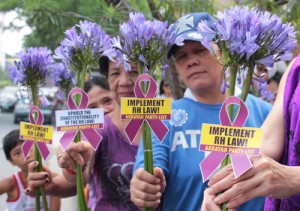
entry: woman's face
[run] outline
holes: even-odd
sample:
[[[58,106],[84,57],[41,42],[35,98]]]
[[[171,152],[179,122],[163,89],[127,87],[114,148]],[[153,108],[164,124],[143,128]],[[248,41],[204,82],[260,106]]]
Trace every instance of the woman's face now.
[[[168,83],[164,82],[163,86],[164,94],[166,97],[172,97],[172,92],[170,87]]]
[[[189,41],[185,41],[185,44],[178,49],[174,54],[175,62],[176,69],[184,83],[189,88],[195,93],[205,91],[216,90],[220,90],[222,82],[222,67],[216,60],[213,54],[207,49],[199,42]]]
[[[120,102],[120,98],[123,97],[134,97],[134,86],[136,81],[138,77],[138,74],[137,65],[131,65],[131,71],[125,71],[124,68],[123,64],[120,64],[118,67],[115,62],[110,61],[109,64],[108,76],[108,80],[111,92],[113,92],[116,96],[117,101]]]
[[[103,108],[104,110],[104,115],[105,115],[111,112],[115,109],[116,103],[114,99],[113,93],[100,87],[101,86],[94,85],[88,92],[87,94],[89,98],[89,103],[88,107],[91,108]]]
[[[260,64],[256,65],[256,73],[259,77],[260,76],[264,74],[263,78],[266,82],[269,78],[268,77],[268,71],[266,67],[262,65],[258,65]]]

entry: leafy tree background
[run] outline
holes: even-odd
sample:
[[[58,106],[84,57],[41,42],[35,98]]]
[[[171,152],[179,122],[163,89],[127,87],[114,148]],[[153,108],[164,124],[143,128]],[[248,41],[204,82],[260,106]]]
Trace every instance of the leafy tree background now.
[[[127,21],[129,13],[135,11],[143,12],[148,19],[168,20],[171,24],[184,14],[192,12],[206,11],[211,14],[215,14],[217,10],[224,10],[224,5],[219,4],[218,0],[121,0],[29,0],[6,0],[0,3],[0,11],[7,11],[14,10],[18,12],[20,16],[25,18],[27,25],[31,27],[32,33],[25,37],[24,47],[39,46],[46,46],[53,50],[57,47],[64,36],[63,32],[68,28],[79,22],[81,20],[85,19],[96,22],[101,25],[103,30],[113,36],[118,35],[119,28],[119,24]],[[234,0],[226,6],[241,5],[257,6],[260,10],[268,10],[282,17],[284,21],[291,21],[299,32],[300,20],[300,0]],[[174,98],[180,98],[183,94],[179,81],[176,71],[171,71],[174,70],[174,65],[170,62],[170,70],[166,72],[166,77],[171,87]],[[10,28],[17,28],[12,23]],[[300,35],[298,34],[298,40],[300,40]]]

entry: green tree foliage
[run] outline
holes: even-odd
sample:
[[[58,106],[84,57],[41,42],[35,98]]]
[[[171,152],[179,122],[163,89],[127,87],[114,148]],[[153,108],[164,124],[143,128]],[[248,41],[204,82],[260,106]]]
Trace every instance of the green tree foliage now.
[[[224,6],[219,4],[217,0],[62,0],[6,0],[0,3],[0,11],[6,11],[15,10],[26,19],[27,24],[31,27],[32,33],[25,37],[24,47],[35,46],[46,46],[53,50],[57,47],[64,36],[63,32],[68,28],[79,22],[79,20],[85,19],[99,23],[104,31],[113,36],[118,35],[119,29],[119,24],[126,21],[130,12],[136,11],[143,12],[147,18],[154,18],[160,20],[166,20],[172,23],[184,14],[192,12],[206,11],[214,15],[217,10],[223,10]],[[268,10],[282,17],[284,21],[288,21],[292,22],[298,32],[300,27],[300,0],[233,0],[226,6],[241,5],[257,6],[260,10]],[[178,98],[182,96],[182,92],[179,86],[174,86],[180,82],[177,80],[176,71],[167,71],[167,77],[171,85],[174,98]],[[300,40],[300,35],[298,34],[298,40]],[[171,65],[171,69],[175,67]]]
[[[8,0],[0,4],[0,10],[5,11],[15,10],[26,19],[27,24],[32,28],[32,33],[25,37],[24,47],[35,46],[45,46],[54,50],[64,36],[63,31],[79,22],[79,20],[86,19],[99,23],[106,32],[114,36],[118,33],[119,24],[127,20],[129,12],[136,11],[143,12],[147,18],[155,18],[159,20],[166,20],[173,22],[185,13],[196,11],[206,11],[213,12],[213,1],[199,0],[125,0],[63,0]]]
[[[25,37],[25,47],[32,46],[46,46],[53,49],[58,45],[64,35],[62,34],[66,29],[79,22],[79,20],[86,19],[99,23],[105,31],[112,35],[117,35],[119,24],[127,20],[129,12],[136,11],[143,12],[147,18],[154,18],[160,20],[167,20],[172,23],[185,13],[200,11],[206,11],[212,14],[218,9],[222,9],[217,1],[197,0],[63,0],[7,0],[0,3],[0,11],[5,11],[16,10],[25,18],[28,25],[32,28],[33,32]],[[290,21],[298,30],[300,26],[300,1],[296,0],[233,0],[232,4],[255,6],[262,10],[268,10],[282,17],[284,21]],[[300,35],[297,35],[299,39],[300,41]]]

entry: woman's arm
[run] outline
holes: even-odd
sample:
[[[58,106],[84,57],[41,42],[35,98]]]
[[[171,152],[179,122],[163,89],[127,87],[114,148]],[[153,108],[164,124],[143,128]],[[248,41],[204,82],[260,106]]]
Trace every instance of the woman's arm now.
[[[90,144],[85,141],[81,141],[77,143],[72,143],[65,152],[62,153],[59,157],[58,161],[58,165],[62,168],[63,168],[63,174],[65,178],[69,183],[77,185],[76,184],[76,165],[78,164],[82,166],[84,181],[86,183],[88,182],[92,168],[94,164],[95,160],[95,152],[91,146]]]
[[[55,172],[53,172],[48,168],[45,166],[43,166],[44,171],[40,172],[36,172],[34,171],[37,166],[38,166],[38,161],[33,161],[35,162],[31,162],[28,166],[28,176],[27,178],[28,186],[25,192],[28,195],[33,195],[34,193],[34,189],[43,185],[45,186],[45,190],[47,195],[49,195],[61,197],[68,197],[76,195],[76,185],[74,184],[69,183],[62,174],[59,174]]]
[[[273,106],[270,112],[263,125],[262,126],[263,131],[262,154],[263,154],[277,161],[281,159],[284,148],[284,120],[283,109],[284,91],[287,77],[291,67],[294,62],[295,61],[291,62],[284,74],[281,80],[279,87],[277,96]]]
[[[53,197],[55,196],[51,197],[50,207],[50,211],[59,211],[61,206],[61,199],[58,197]]]

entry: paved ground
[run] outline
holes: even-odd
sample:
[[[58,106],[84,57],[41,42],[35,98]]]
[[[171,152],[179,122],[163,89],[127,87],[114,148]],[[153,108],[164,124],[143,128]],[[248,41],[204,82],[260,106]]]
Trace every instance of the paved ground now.
[[[13,123],[13,113],[0,113],[0,180],[7,177],[11,175],[15,172],[18,171],[18,168],[14,167],[6,160],[2,147],[2,138],[10,131],[19,127],[19,125]],[[51,169],[57,171],[58,173],[61,169],[57,166],[55,152],[57,148],[58,147],[59,147],[58,141],[61,135],[54,131],[53,144],[48,146],[51,152],[51,155],[45,162]],[[61,211],[72,211],[76,210],[76,208],[77,202],[76,197],[69,197],[71,198],[62,199],[62,202]],[[6,194],[4,194],[0,196],[0,211],[5,211],[6,209]]]

